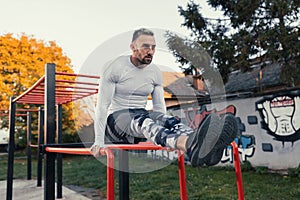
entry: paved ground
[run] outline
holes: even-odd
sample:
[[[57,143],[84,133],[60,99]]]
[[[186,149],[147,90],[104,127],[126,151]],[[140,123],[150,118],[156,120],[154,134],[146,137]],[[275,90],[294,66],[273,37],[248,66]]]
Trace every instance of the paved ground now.
[[[13,183],[13,200],[40,200],[44,199],[43,192],[44,194],[44,187],[36,187],[36,180],[23,180],[15,179]],[[96,191],[92,189],[87,189],[81,188],[74,186],[70,186],[69,188],[65,187],[63,187],[63,200],[93,200],[98,199],[98,200],[102,199]],[[6,186],[7,182],[5,181],[0,181],[0,197],[6,198]]]

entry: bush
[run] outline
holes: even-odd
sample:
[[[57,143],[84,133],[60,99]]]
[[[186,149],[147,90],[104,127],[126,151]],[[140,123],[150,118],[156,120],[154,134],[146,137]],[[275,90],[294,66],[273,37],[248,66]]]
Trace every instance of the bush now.
[[[296,168],[289,168],[288,171],[288,175],[291,177],[300,177],[300,163],[299,166]]]
[[[62,136],[62,143],[80,143],[81,141],[78,134],[71,134],[63,133]]]
[[[259,166],[255,168],[255,172],[259,174],[268,174],[268,168],[266,167]]]
[[[241,162],[241,170],[245,172],[252,171],[254,169],[249,161],[243,161],[245,162]]]

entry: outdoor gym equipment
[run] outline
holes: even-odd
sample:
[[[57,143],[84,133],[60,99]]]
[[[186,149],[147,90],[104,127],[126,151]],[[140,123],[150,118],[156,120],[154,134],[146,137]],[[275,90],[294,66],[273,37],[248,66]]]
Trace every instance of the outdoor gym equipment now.
[[[9,132],[10,136],[9,143],[8,168],[7,175],[7,200],[12,200],[13,182],[14,144],[15,117],[16,115],[16,104],[20,103],[44,105],[44,109],[39,109],[39,134],[38,145],[33,145],[28,141],[28,148],[39,148],[38,165],[38,186],[41,186],[42,155],[44,155],[44,163],[45,167],[44,180],[45,185],[44,192],[44,200],[55,200],[55,168],[55,159],[57,162],[57,198],[62,198],[62,158],[61,154],[70,154],[91,155],[90,150],[83,144],[61,144],[62,126],[62,104],[81,99],[89,96],[98,93],[98,84],[93,81],[76,81],[56,79],[56,75],[83,77],[83,78],[96,80],[100,77],[80,74],[74,74],[62,72],[55,72],[55,64],[45,64],[45,75],[38,80],[32,87],[16,98],[11,98],[9,113]],[[119,156],[120,169],[128,168],[128,155],[126,150],[166,150],[166,148],[149,143],[141,143],[137,144],[126,144],[108,145],[100,150],[101,155],[107,156],[107,200],[114,200],[114,157],[113,150],[120,150],[123,156]],[[236,173],[236,181],[239,200],[244,200],[244,194],[242,184],[242,176],[240,168],[240,162],[238,148],[236,143],[232,141],[231,145],[233,149],[234,157],[234,165]],[[178,166],[180,186],[180,196],[181,200],[186,200],[187,198],[184,162],[184,154],[178,150]],[[119,195],[121,200],[129,199],[129,173],[124,170],[119,170]],[[29,122],[30,114],[28,114],[28,121],[27,126],[30,126]],[[30,130],[26,139],[30,140]],[[27,161],[31,164],[31,159]],[[55,144],[55,136],[57,140]],[[28,167],[32,166],[29,163]],[[32,152],[28,150],[28,153]]]

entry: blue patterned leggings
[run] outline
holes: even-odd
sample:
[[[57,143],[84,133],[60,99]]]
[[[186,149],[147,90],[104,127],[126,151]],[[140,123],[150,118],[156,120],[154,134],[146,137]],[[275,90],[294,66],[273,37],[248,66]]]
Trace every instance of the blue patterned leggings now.
[[[128,109],[124,110],[118,111],[109,115],[107,119],[107,124],[105,134],[105,142],[108,143],[118,143],[116,144],[125,143],[134,144],[147,139],[158,145],[165,146],[171,148],[175,148],[176,146],[177,139],[179,135],[187,135],[193,132],[194,130],[187,126],[181,123],[179,119],[173,116],[166,115],[162,113],[156,112],[150,112],[144,109]]]

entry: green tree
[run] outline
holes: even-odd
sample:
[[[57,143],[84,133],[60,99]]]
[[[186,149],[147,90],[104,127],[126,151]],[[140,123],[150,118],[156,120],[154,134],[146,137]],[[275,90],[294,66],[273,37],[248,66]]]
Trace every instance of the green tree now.
[[[240,70],[244,72],[251,70],[251,65],[256,64],[263,66],[268,62],[279,62],[282,66],[282,72],[281,77],[283,82],[290,86],[292,86],[300,84],[299,75],[300,72],[299,67],[300,62],[299,53],[300,46],[299,37],[299,23],[300,1],[296,0],[222,0],[207,0],[208,4],[214,8],[223,11],[224,17],[218,19],[204,18],[201,12],[201,5],[192,1],[188,2],[185,8],[181,6],[178,7],[179,13],[184,19],[184,23],[182,25],[186,27],[190,30],[195,42],[200,43],[209,53],[222,76],[224,81],[227,81],[229,73],[234,70]],[[184,63],[182,59],[178,59],[182,63]]]
[[[167,32],[166,35],[167,40],[166,41],[168,47],[176,58],[178,62],[182,64],[181,68],[186,75],[192,75],[196,78],[204,79],[210,83],[206,85],[206,89],[209,90],[210,95],[224,94],[224,84],[219,72],[217,68],[212,64],[210,55],[207,52],[198,42],[182,38],[175,34],[171,32]]]

